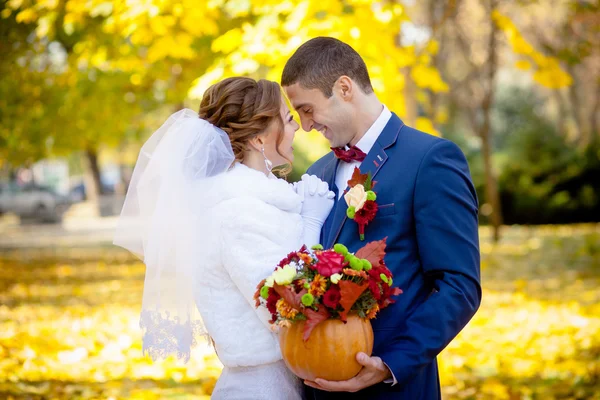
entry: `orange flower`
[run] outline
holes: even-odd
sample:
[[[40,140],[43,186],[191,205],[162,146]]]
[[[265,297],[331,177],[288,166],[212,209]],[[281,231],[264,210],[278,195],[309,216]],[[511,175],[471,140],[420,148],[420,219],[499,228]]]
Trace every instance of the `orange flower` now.
[[[378,304],[374,304],[376,305],[370,309],[367,313],[367,317],[368,319],[372,319],[376,317],[377,312],[380,310]]]
[[[361,270],[362,271],[357,271],[350,268],[346,268],[342,270],[344,274],[350,276],[356,276],[367,280],[368,276],[366,272]]]
[[[312,263],[313,262],[313,258],[309,255],[304,253],[298,253],[299,258],[307,265]]]
[[[317,274],[312,281],[310,286],[309,293],[313,295],[315,297],[319,297],[325,293],[327,284],[327,279],[321,275]]]
[[[276,307],[279,314],[284,318],[293,319],[298,313],[298,311],[294,308],[289,305],[283,298],[282,298],[277,301]]]

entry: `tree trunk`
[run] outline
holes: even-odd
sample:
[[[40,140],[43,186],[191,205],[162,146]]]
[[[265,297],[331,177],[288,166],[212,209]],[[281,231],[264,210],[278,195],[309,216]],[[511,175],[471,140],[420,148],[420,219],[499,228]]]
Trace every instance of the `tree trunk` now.
[[[496,7],[496,0],[491,0],[489,12],[490,34],[488,42],[488,52],[489,56],[487,64],[487,89],[481,107],[483,116],[483,120],[480,127],[479,134],[482,141],[482,145],[484,164],[484,169],[486,184],[485,190],[487,200],[491,207],[490,220],[492,224],[494,233],[494,241],[497,242],[500,238],[500,230],[502,223],[502,214],[497,181],[493,168],[492,157],[492,149],[491,114],[495,91],[495,78],[497,70],[497,60],[496,37],[498,29],[492,18],[492,13]]]
[[[576,140],[577,144],[581,147],[585,147],[589,143],[589,139],[585,128],[582,116],[582,108],[579,91],[577,87],[577,82],[574,68],[570,67],[567,67],[567,71],[573,78],[573,83],[567,88],[569,97],[572,114],[573,121],[575,125],[577,135]]]
[[[592,142],[600,141],[600,128],[599,124],[600,108],[600,85],[597,85],[597,89],[594,95],[595,100],[592,110],[590,125],[591,132],[592,138],[591,137]]]
[[[551,94],[554,98],[556,102],[558,110],[556,118],[556,124],[558,127],[560,133],[563,137],[567,137],[568,128],[567,124],[567,120],[569,112],[567,108],[560,89],[555,90],[551,90]]]
[[[491,207],[491,213],[489,214],[491,225],[492,223],[494,241],[498,242],[500,238],[500,229],[503,223],[502,218],[501,206],[499,194],[497,178],[496,178],[492,162],[492,147],[490,141],[489,130],[486,134],[482,129],[481,135],[484,167],[485,183],[485,192],[487,201]]]
[[[98,162],[98,156],[97,149],[88,146],[85,151],[87,162],[87,167],[88,173],[91,177],[91,181],[89,185],[86,185],[86,193],[88,200],[97,200],[99,195],[104,194],[102,189],[101,178],[100,170]]]

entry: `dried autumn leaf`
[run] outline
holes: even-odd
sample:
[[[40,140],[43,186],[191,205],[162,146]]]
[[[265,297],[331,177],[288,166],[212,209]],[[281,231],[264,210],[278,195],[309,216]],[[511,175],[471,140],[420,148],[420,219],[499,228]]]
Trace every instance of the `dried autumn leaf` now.
[[[301,311],[303,308],[301,301],[302,296],[307,293],[307,290],[305,289],[298,293],[295,293],[291,287],[283,286],[279,285],[275,283],[273,287],[276,293],[277,293],[292,307],[299,311]]]
[[[383,239],[378,241],[374,241],[367,244],[362,248],[357,251],[355,255],[359,258],[368,260],[373,266],[379,265],[380,261],[384,259],[386,252],[385,252],[387,236]]]
[[[368,281],[365,280],[362,284],[358,284],[354,282],[346,280],[342,280],[337,284],[340,288],[341,296],[340,304],[344,310],[340,314],[340,319],[345,322],[348,313],[356,301],[360,296],[368,287]]]
[[[324,306],[320,306],[317,312],[311,308],[306,308],[303,312],[307,319],[305,323],[303,334],[303,340],[306,341],[308,340],[313,329],[320,323],[328,319],[330,315]]]
[[[362,174],[360,173],[360,169],[357,167],[355,167],[351,178],[348,182],[348,187],[353,187],[358,184],[364,185],[365,181],[369,178],[369,174]]]

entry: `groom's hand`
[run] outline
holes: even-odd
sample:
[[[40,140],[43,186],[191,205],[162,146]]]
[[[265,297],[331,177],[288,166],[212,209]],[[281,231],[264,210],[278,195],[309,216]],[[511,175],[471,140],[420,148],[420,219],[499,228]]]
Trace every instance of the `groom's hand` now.
[[[318,378],[313,381],[304,381],[305,384],[319,390],[342,392],[356,392],[363,389],[381,382],[392,377],[391,372],[379,357],[369,357],[366,353],[358,352],[356,358],[363,367],[355,377],[345,381],[329,381]]]

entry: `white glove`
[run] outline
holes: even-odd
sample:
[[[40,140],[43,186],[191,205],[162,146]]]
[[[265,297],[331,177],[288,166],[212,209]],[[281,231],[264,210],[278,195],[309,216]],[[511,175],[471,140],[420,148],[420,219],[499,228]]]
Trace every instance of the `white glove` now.
[[[314,175],[310,175],[304,174],[301,181],[295,185],[296,192],[303,198],[303,204],[301,214],[304,224],[304,243],[309,247],[319,243],[322,226],[327,218],[333,206],[335,196],[334,192],[330,191],[327,183],[321,180]]]

